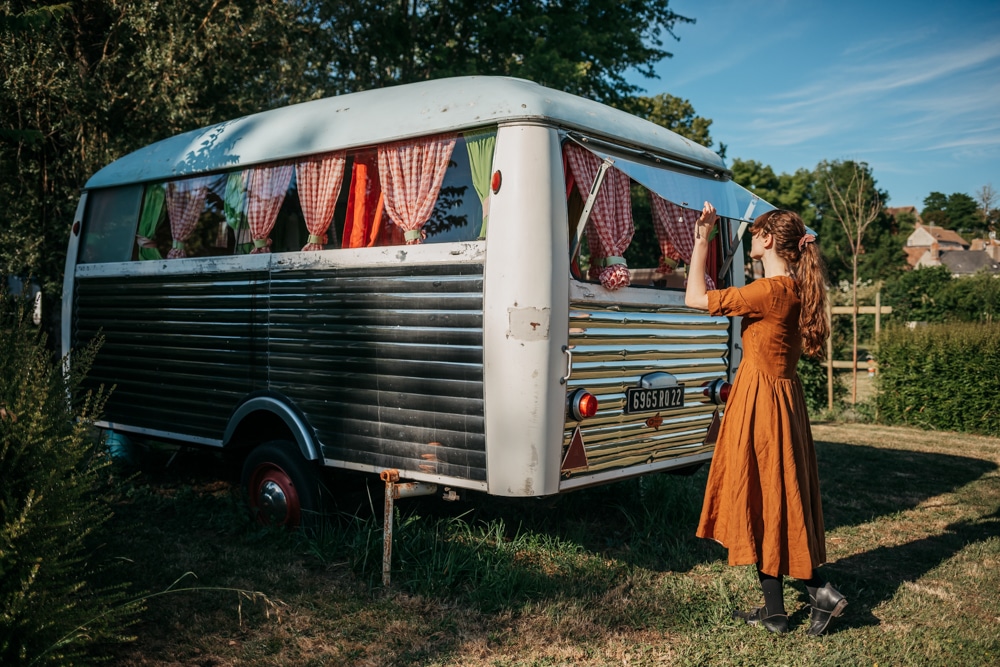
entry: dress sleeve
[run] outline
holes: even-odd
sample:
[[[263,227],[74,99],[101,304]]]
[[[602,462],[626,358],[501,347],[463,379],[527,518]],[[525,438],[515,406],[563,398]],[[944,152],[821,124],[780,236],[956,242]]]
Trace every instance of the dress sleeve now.
[[[741,316],[748,315],[762,317],[767,311],[771,303],[771,290],[767,280],[757,280],[744,287],[740,288],[731,287],[721,290],[711,290],[707,292],[709,304],[708,310],[711,315],[734,316]]]

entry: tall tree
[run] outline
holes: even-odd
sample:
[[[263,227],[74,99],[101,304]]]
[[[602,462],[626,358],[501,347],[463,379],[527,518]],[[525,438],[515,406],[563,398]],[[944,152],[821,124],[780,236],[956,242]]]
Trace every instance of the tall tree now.
[[[852,326],[853,330],[852,347],[853,360],[852,371],[853,384],[852,395],[852,402],[857,404],[858,316],[858,266],[866,230],[882,214],[882,201],[876,194],[873,198],[870,194],[869,180],[870,176],[867,164],[851,162],[851,175],[846,184],[837,182],[829,171],[823,184],[829,200],[831,216],[839,222],[847,239],[852,261]]]
[[[66,241],[80,189],[95,170],[123,154],[174,133],[268,107],[305,99],[316,94],[325,77],[316,71],[309,57],[311,39],[319,41],[317,25],[304,19],[302,3],[289,0],[162,0],[153,4],[142,0],[90,0],[73,4],[50,20],[17,21],[17,17],[46,10],[51,16],[57,5],[42,5],[26,0],[0,1],[0,81],[0,118],[8,131],[0,134],[0,229],[4,229],[4,243],[0,245],[0,272],[32,276],[42,283],[50,332],[59,332],[54,324],[61,287]]]
[[[864,171],[864,187],[863,200],[870,203],[875,201],[888,202],[888,193],[878,189],[870,167],[865,162],[843,161],[822,161],[815,170],[815,184],[810,198],[815,208],[815,228],[819,233],[819,238],[831,283],[835,285],[843,281],[850,283],[853,275],[854,255],[843,227],[834,212],[827,184],[842,192],[851,192],[851,181],[857,181],[858,170]],[[866,230],[858,258],[858,280],[884,280],[900,269],[905,261],[905,256],[902,250],[903,241],[896,233],[892,217],[882,209]]]
[[[924,208],[921,214],[925,222],[964,234],[981,232],[986,230],[985,223],[979,211],[979,207],[976,200],[964,193],[953,193],[948,195],[938,192],[932,192],[924,199]]]
[[[996,232],[997,214],[996,204],[998,199],[998,194],[991,184],[986,184],[976,191],[976,201],[979,207],[979,213],[981,216],[984,227],[987,231]]]
[[[626,80],[626,73],[634,69],[644,76],[654,77],[653,64],[672,54],[663,48],[665,36],[675,38],[674,26],[694,21],[670,10],[668,0],[502,0],[493,3],[474,0],[378,0],[367,2],[336,0],[315,1],[316,17],[329,35],[328,67],[336,93],[447,76],[481,74],[516,76],[608,103],[620,102],[640,89]]]

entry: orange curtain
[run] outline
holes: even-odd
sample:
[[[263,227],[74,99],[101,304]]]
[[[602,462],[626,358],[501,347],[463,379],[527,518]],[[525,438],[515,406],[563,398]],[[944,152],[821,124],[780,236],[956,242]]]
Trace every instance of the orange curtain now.
[[[352,172],[343,237],[343,247],[348,248],[370,247],[376,245],[382,223],[384,207],[381,185],[378,175],[377,154],[373,151],[355,156],[352,168]]]

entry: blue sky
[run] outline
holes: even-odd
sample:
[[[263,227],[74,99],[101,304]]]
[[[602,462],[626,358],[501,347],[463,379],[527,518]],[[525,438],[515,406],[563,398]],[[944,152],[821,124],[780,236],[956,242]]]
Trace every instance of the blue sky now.
[[[879,188],[890,193],[889,206],[915,205],[920,209],[929,192],[963,192],[972,196],[986,183],[1000,190],[1000,1],[850,0],[672,0],[671,9],[698,22],[676,27],[680,42],[668,38],[663,47],[675,55],[656,66],[659,79],[632,78],[649,96],[664,92],[690,100],[697,114],[712,119],[711,136],[727,145],[727,161],[750,158],[771,166],[778,173],[814,168],[821,160],[852,159],[869,163]]]

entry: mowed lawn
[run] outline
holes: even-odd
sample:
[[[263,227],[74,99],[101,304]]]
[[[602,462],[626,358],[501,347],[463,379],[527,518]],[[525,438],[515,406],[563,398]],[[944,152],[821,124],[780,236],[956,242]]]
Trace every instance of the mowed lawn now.
[[[316,539],[259,529],[245,520],[234,483],[205,455],[182,452],[167,468],[149,464],[128,483],[99,556],[118,580],[131,581],[133,591],[153,594],[132,633],[135,641],[104,651],[114,665],[462,665],[485,666],[628,665],[1000,665],[1000,439],[861,424],[814,424],[820,463],[830,562],[822,571],[849,599],[849,607],[824,638],[807,637],[808,606],[802,586],[787,581],[785,591],[793,632],[780,638],[730,620],[731,609],[760,603],[753,569],[727,567],[723,549],[694,536],[707,469],[689,477],[662,475],[581,491],[556,499],[510,501],[480,496],[454,503],[423,499],[399,501],[391,587],[381,587],[381,488],[343,480],[345,499],[333,525]]]

